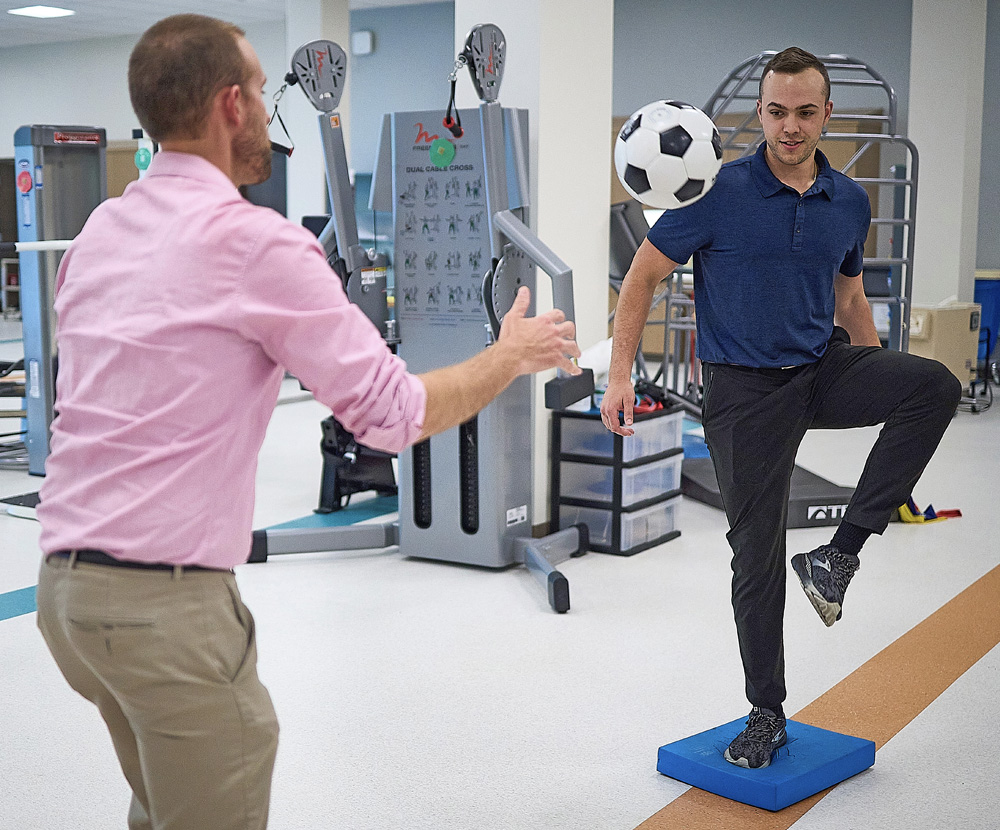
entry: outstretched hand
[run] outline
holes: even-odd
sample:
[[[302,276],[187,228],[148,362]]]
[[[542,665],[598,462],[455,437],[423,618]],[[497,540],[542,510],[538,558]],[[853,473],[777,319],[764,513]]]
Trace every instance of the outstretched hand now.
[[[582,370],[570,359],[580,357],[581,351],[575,340],[575,324],[571,321],[567,321],[563,312],[556,308],[534,317],[526,317],[530,301],[530,290],[525,286],[521,286],[510,309],[504,317],[497,343],[508,350],[516,362],[517,375],[529,374],[553,368],[561,369],[572,375],[579,375]]]

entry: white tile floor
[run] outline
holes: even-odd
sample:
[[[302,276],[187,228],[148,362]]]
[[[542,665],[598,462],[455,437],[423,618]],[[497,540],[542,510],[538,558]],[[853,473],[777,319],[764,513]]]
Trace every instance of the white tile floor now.
[[[521,569],[497,573],[403,558],[396,551],[294,555],[239,569],[241,588],[259,623],[260,673],[272,692],[283,728],[274,785],[272,829],[350,828],[354,830],[631,830],[687,788],[655,772],[657,746],[743,715],[747,710],[729,603],[729,556],[722,513],[685,499],[680,513],[681,538],[628,559],[592,553],[561,566],[571,582],[572,610],[564,617],[551,613],[532,578]],[[920,507],[961,508],[965,517],[929,526],[894,526],[867,545],[840,624],[826,630],[796,586],[790,585],[785,628],[790,714],[813,700],[1000,562],[995,479],[1000,463],[999,406],[981,415],[958,414],[914,495]],[[0,622],[0,827],[23,830],[123,828],[128,796],[99,716],[67,687],[46,653],[31,614]],[[833,791],[794,826],[812,829],[994,827],[999,802],[994,739],[1000,728],[1000,649],[994,649],[880,751],[875,768]],[[256,522],[259,527],[302,516],[314,507],[318,491],[320,405],[305,401],[277,407],[262,453]],[[808,435],[799,462],[840,484],[854,484],[876,430]],[[0,593],[35,584],[37,524],[0,514]],[[39,481],[22,473],[0,472],[0,497],[37,488]],[[827,530],[797,530],[789,533],[789,549],[806,550],[829,539]]]

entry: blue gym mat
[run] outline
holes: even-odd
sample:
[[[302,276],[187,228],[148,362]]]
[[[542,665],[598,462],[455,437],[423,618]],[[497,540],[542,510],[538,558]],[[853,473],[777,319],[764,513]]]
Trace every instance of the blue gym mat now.
[[[722,755],[730,741],[745,727],[746,718],[731,722],[659,748],[657,770],[662,774],[720,796],[771,811],[778,811],[836,784],[874,765],[875,761],[875,742],[822,729],[790,720],[786,724],[788,743],[776,752],[769,767],[753,770],[739,767],[726,761]]]
[[[345,526],[392,513],[398,511],[398,496],[377,496],[354,502],[341,510],[325,514],[314,513],[304,517],[268,527],[270,529],[316,528]]]
[[[0,594],[0,621],[31,613],[36,612],[36,586],[28,587]]]

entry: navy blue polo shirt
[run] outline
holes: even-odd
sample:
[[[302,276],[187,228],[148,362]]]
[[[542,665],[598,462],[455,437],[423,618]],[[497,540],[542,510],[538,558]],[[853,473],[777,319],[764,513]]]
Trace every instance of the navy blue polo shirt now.
[[[819,169],[816,181],[804,195],[781,183],[766,164],[764,143],[754,156],[724,164],[712,189],[698,202],[680,209],[665,211],[648,233],[648,240],[668,258],[683,264],[693,257],[698,356],[704,361],[756,367],[783,367],[813,362],[823,355],[832,331],[835,305],[834,280],[839,272],[851,278],[862,274],[863,250],[871,219],[869,199],[861,186],[830,166],[822,151],[815,151]]]

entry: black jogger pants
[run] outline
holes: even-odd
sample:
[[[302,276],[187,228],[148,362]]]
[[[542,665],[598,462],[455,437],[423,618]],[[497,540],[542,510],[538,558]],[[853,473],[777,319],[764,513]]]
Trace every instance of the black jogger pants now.
[[[941,363],[887,349],[851,346],[847,332],[836,326],[824,356],[815,363],[789,369],[759,369],[704,363],[703,423],[730,528],[727,537],[733,552],[732,600],[750,704],[774,709],[785,700],[783,633],[786,563],[785,537],[790,478],[799,444],[808,428],[854,428],[884,423],[843,519],[881,535],[894,511],[905,503],[954,414],[963,391],[959,380]]]

